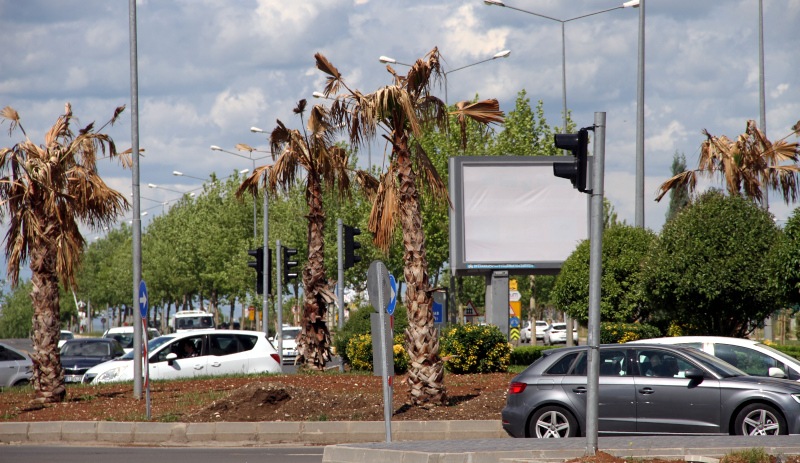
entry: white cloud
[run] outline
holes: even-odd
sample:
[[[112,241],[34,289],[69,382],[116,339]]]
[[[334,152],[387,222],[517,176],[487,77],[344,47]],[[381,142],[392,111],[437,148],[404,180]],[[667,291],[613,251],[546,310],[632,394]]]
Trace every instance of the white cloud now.
[[[267,108],[266,100],[261,90],[256,88],[249,88],[242,92],[234,92],[230,90],[226,90],[217,96],[211,109],[210,114],[211,118],[216,125],[223,129],[242,128],[247,126],[248,122],[257,119],[259,115]]]

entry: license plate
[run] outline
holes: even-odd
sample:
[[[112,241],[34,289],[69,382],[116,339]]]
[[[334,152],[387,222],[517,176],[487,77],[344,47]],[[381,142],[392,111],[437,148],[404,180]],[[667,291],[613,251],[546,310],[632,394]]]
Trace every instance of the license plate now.
[[[65,375],[65,382],[70,383],[80,383],[83,375]]]

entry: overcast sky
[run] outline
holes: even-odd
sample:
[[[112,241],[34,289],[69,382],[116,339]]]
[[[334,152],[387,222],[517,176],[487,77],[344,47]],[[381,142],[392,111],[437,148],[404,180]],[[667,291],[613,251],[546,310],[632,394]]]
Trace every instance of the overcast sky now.
[[[448,79],[448,99],[451,103],[476,96],[498,99],[504,111],[512,110],[517,93],[525,88],[533,104],[542,99],[548,123],[561,126],[562,61],[561,23],[472,0],[257,0],[142,0],[138,2],[138,42],[140,145],[147,153],[141,161],[142,210],[161,213],[160,201],[200,186],[200,180],[172,176],[174,169],[199,178],[252,167],[251,161],[209,149],[214,144],[235,152],[235,143],[246,143],[266,150],[266,136],[249,132],[251,125],[271,131],[277,118],[296,128],[292,107],[303,97],[313,104],[312,92],[322,90],[325,76],[314,67],[314,53],[321,52],[337,67],[350,85],[368,93],[392,81],[377,57],[384,55],[409,63],[438,45],[448,70],[478,62],[508,48],[512,55],[453,72]],[[663,225],[667,202],[654,203],[657,186],[669,177],[674,152],[685,153],[689,167],[695,167],[703,130],[733,138],[744,131],[747,119],[759,120],[758,61],[758,0],[646,0],[646,83],[645,87],[646,226],[658,232]],[[69,101],[81,124],[107,120],[116,106],[130,103],[129,13],[127,0],[0,0],[0,28],[4,33],[0,57],[0,105],[18,109],[27,132],[37,144]],[[578,127],[591,125],[596,111],[607,112],[605,188],[621,219],[633,224],[637,100],[636,95],[639,10],[626,7],[566,23],[567,104]],[[785,137],[800,117],[800,73],[796,72],[800,37],[800,0],[764,0],[767,133],[770,140]],[[563,20],[622,5],[615,0],[509,0],[506,4]],[[103,172],[111,186],[130,194],[131,172],[108,166]],[[130,110],[110,132],[120,149],[131,147]],[[770,210],[782,221],[793,208],[772,197]],[[19,131],[10,139],[3,124],[0,146],[9,146],[21,140]],[[380,165],[383,147],[371,150],[372,162]],[[149,182],[167,189],[148,189]]]

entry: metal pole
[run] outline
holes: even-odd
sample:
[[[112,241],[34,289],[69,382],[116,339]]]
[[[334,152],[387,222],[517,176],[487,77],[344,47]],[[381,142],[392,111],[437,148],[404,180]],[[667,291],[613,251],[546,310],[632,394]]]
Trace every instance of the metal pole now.
[[[765,137],[767,134],[765,100],[765,81],[764,58],[763,16],[763,0],[759,0],[759,90],[760,112],[760,128]],[[761,204],[763,209],[768,210],[769,208],[769,204],[768,191],[765,191],[762,197]]]
[[[635,226],[641,228],[645,227],[644,206],[645,174],[644,163],[644,119],[645,101],[644,102],[645,73],[645,0],[641,0],[639,8],[639,35],[637,94],[637,132],[636,141],[635,202]]]
[[[343,328],[344,308],[344,299],[343,292],[344,278],[343,233],[343,223],[342,219],[337,219],[337,232],[338,254],[337,259],[338,277],[338,281],[337,285],[338,289],[338,318],[337,329],[340,330]]]
[[[586,433],[587,439],[586,455],[596,455],[598,442],[599,356],[600,321],[600,309],[602,266],[603,212],[606,112],[595,112],[593,187],[591,197],[590,275],[589,288],[589,310],[588,357]]]
[[[269,266],[270,262],[269,253],[269,191],[264,184],[264,268],[262,271],[264,275],[264,292],[261,304],[261,311],[263,312],[264,326],[264,332],[269,338],[269,304],[270,286],[272,283],[269,278]]]
[[[276,310],[277,316],[280,317],[283,309],[282,305],[283,275],[282,248],[281,241],[276,239],[276,280],[277,284],[276,299],[277,297]],[[276,332],[277,336],[277,348],[280,360],[280,366],[282,370],[282,349],[281,328],[280,323]]]
[[[136,0],[129,0],[130,66],[131,119],[132,159],[132,190],[133,208],[132,231],[133,281],[132,300],[135,310],[139,296],[139,289],[141,277],[141,230],[139,160],[139,132],[138,109],[138,74],[137,41]],[[134,389],[133,394],[135,399],[141,399],[142,393],[142,337],[143,333],[140,311],[134,310]]]
[[[392,402],[392,392],[390,388],[390,376],[394,372],[389,372],[387,368],[389,363],[388,356],[391,355],[393,361],[393,350],[386,352],[387,345],[386,320],[386,306],[387,306],[383,292],[383,284],[377,284],[378,296],[378,301],[380,310],[378,310],[380,330],[380,343],[384,358],[381,359],[382,388],[383,392],[386,442],[392,443],[391,430]],[[381,261],[378,274],[389,273],[385,268],[381,269],[384,265]]]
[[[565,40],[565,22],[561,22],[562,42],[562,91],[563,113],[563,126],[562,130],[564,133],[568,133],[567,128],[567,107],[566,72],[566,63]]]

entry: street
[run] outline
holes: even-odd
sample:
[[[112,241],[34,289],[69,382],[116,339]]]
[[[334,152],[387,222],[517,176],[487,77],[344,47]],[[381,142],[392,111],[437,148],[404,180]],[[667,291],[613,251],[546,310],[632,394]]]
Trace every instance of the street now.
[[[113,461],[117,463],[132,463],[166,461],[173,463],[316,463],[322,461],[324,447],[264,447],[254,448],[232,447],[227,448],[211,447],[198,448],[194,447],[181,448],[147,447],[102,447],[92,446],[88,447],[70,446],[13,446],[4,446],[0,452],[0,463],[7,463],[28,461],[35,462],[84,463],[90,461]]]

